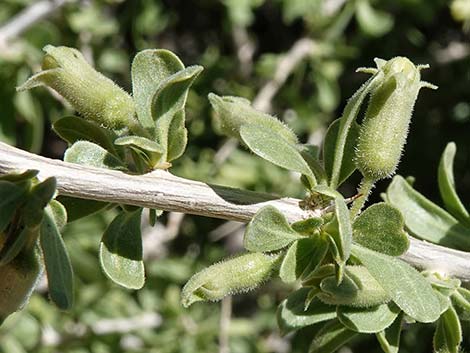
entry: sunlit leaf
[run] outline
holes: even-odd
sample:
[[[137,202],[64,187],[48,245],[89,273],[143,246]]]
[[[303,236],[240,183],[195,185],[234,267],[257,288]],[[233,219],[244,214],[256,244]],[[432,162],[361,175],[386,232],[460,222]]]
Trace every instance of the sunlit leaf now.
[[[357,332],[364,333],[376,333],[384,330],[391,325],[399,314],[400,310],[396,305],[391,303],[365,308],[357,308],[345,306],[338,306],[337,312],[338,318],[343,325],[348,328]]]

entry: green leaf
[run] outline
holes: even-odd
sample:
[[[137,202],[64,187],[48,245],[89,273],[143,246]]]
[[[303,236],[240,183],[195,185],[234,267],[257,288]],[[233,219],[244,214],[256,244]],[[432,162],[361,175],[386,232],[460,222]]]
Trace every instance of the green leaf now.
[[[116,283],[126,288],[133,289],[141,289],[145,281],[144,265],[142,259],[142,244],[140,222],[142,209],[132,212],[122,212],[117,215],[106,230],[101,240],[99,253],[101,266],[107,276]]]
[[[290,331],[321,322],[330,320],[336,318],[336,306],[328,305],[321,302],[317,299],[314,299],[306,311],[305,308],[305,303],[310,288],[302,288],[289,295],[287,299],[280,304],[277,311],[277,319],[280,330],[284,334]]]
[[[434,350],[435,352],[458,353],[459,351],[459,346],[462,340],[462,331],[459,319],[456,312],[451,305],[448,310],[444,313],[442,315],[437,323],[437,325],[433,339]]]
[[[259,124],[247,124],[241,126],[240,131],[241,138],[251,151],[270,162],[283,168],[301,173],[310,177],[314,178],[313,172],[312,172],[295,145],[285,139],[273,130]]]
[[[383,74],[380,70],[377,74],[372,77],[358,89],[350,99],[344,109],[339,125],[334,151],[333,164],[331,171],[331,176],[329,186],[336,189],[340,183],[340,177],[343,166],[344,157],[346,149],[346,142],[348,141],[348,137],[361,105],[364,100],[369,93],[383,78]]]
[[[334,259],[337,262],[341,269],[349,258],[352,244],[352,229],[349,211],[343,197],[338,193],[336,192],[330,196],[336,195],[334,199],[334,204],[335,216],[332,221],[325,225],[324,230],[326,233],[330,235],[334,242],[338,251],[338,256]],[[322,192],[326,195],[329,193],[325,188]],[[337,275],[340,282],[341,280],[341,272]],[[322,190],[319,188],[314,188],[315,191]]]
[[[63,230],[62,229],[67,223],[67,213],[66,209],[61,203],[56,200],[51,200],[46,208],[47,210],[53,218],[56,225],[59,230]]]
[[[104,202],[84,199],[80,199],[67,196],[59,196],[57,199],[60,203],[64,205],[67,211],[68,222],[72,222],[76,220],[92,214],[94,214],[104,209],[111,204]]]
[[[470,290],[463,288],[458,288],[451,296],[452,303],[459,316],[461,320],[470,321]]]
[[[438,169],[438,181],[440,193],[446,208],[453,216],[466,225],[470,225],[470,217],[468,212],[458,196],[455,188],[455,184],[453,172],[453,164],[456,151],[456,147],[455,143],[451,142],[446,147],[441,157]]]
[[[187,141],[187,131],[184,125],[185,117],[184,109],[189,89],[197,77],[203,69],[201,66],[191,66],[174,74],[161,83],[153,97],[152,104],[152,115],[156,123],[156,134],[158,142],[166,149],[166,156],[165,161],[169,162],[179,157],[184,152]]]
[[[22,218],[26,226],[34,227],[40,224],[43,218],[44,209],[53,197],[56,191],[56,186],[57,182],[55,177],[49,177],[43,181],[33,186],[31,189],[26,202],[22,210]]]
[[[389,294],[394,302],[409,316],[420,322],[433,322],[437,320],[440,314],[440,309],[439,301],[434,292],[429,282],[416,270],[406,263],[396,258],[381,254],[354,244],[352,254],[368,269],[370,273]]]
[[[265,206],[257,212],[246,228],[244,238],[244,247],[248,250],[254,252],[267,252],[281,249],[298,239],[302,238],[303,236],[294,231],[286,220],[285,216],[272,206]]]
[[[22,200],[22,196],[25,194],[25,190],[20,187],[9,181],[0,180],[0,232],[3,232],[11,221],[16,210]]]
[[[69,257],[63,241],[53,217],[48,208],[44,214],[44,219],[41,225],[40,238],[40,243],[44,259],[48,281],[49,294],[52,301],[62,310],[69,310],[73,305],[73,272]]]
[[[28,169],[26,170],[21,170],[7,173],[0,176],[0,181],[16,182],[20,182],[25,181],[31,179],[35,177],[39,174],[39,171],[34,169]]]
[[[282,262],[279,273],[280,278],[286,283],[290,283],[295,281],[304,276],[302,274],[308,274],[316,269],[321,263],[327,252],[329,244],[327,240],[324,237],[316,236],[311,238],[297,240],[290,246]]]
[[[64,140],[73,145],[75,142],[83,140],[88,141],[100,146],[116,157],[118,154],[113,143],[117,136],[112,130],[106,129],[93,122],[74,116],[67,116],[56,121],[53,125],[53,130]]]
[[[355,242],[372,250],[393,256],[398,256],[406,252],[409,246],[409,240],[404,229],[404,220],[399,210],[385,203],[378,203],[371,206],[364,211],[360,215],[355,221],[353,225],[353,238]]]
[[[87,141],[77,141],[65,151],[64,161],[93,167],[110,169],[125,170],[125,166],[122,161],[98,145]]]
[[[304,220],[301,220],[291,224],[292,230],[293,228],[296,232],[301,233],[306,235],[310,235],[314,233],[316,231],[320,230],[320,228],[324,223],[324,222],[323,218],[319,217],[311,217]]]
[[[27,243],[34,244],[39,234],[39,230],[38,227],[31,228],[24,225],[19,231],[8,235],[6,242],[2,245],[0,253],[0,266],[3,266],[11,262],[21,251]]]
[[[138,155],[143,154],[145,155],[144,159],[148,163],[150,167],[155,167],[158,163],[160,158],[165,151],[165,150],[161,145],[156,142],[141,136],[125,136],[115,139],[114,143],[119,146],[126,146],[136,151]]]
[[[394,22],[393,17],[386,13],[372,8],[370,4],[369,0],[360,0],[355,2],[356,6],[356,16],[361,29],[367,34],[375,37],[379,37],[385,34],[391,30]]]
[[[338,306],[337,313],[338,318],[344,326],[354,331],[362,333],[376,333],[384,330],[391,325],[399,314],[400,310],[394,303],[389,303],[367,308],[357,308],[345,306]]]
[[[161,49],[148,49],[139,52],[135,57],[133,61],[131,70],[133,90],[133,97],[135,102],[138,119],[145,129],[153,132],[155,124],[152,115],[152,105],[155,94],[159,88],[160,84],[169,77],[179,71],[184,69],[184,65],[178,57],[169,50]]]
[[[435,243],[464,250],[470,250],[470,243],[469,228],[465,227],[447,212],[426,198],[421,194],[412,188],[406,180],[399,176],[395,176],[392,182],[387,189],[387,199],[390,204],[400,210],[405,220],[405,224],[408,230],[414,235],[422,239]]]
[[[211,93],[207,96],[215,112],[217,129],[222,133],[228,136],[233,137],[241,141],[240,133],[240,129],[243,125],[250,124],[260,125],[265,129],[274,132],[288,142],[294,145],[298,143],[297,136],[287,126],[277,119],[270,115],[257,110],[252,107],[249,100],[240,97],[228,96],[221,97]]]
[[[345,266],[345,276],[339,285],[337,279],[333,276],[329,276],[322,279],[320,285],[321,292],[316,295],[322,302],[333,305],[345,305],[355,307],[363,308],[375,306],[390,302],[390,296],[378,282],[369,272],[364,266]]]
[[[382,350],[386,353],[398,353],[401,333],[404,314],[405,313],[401,312],[396,319],[392,325],[384,331],[378,332],[376,336],[381,346]]]
[[[339,172],[339,177],[337,186],[341,185],[356,169],[356,166],[354,162],[355,152],[355,148],[357,143],[357,139],[359,135],[360,126],[357,123],[353,122],[347,135],[344,147],[343,157],[341,163],[341,168]],[[333,170],[334,161],[336,148],[336,144],[340,127],[341,119],[337,119],[330,124],[330,125],[325,136],[323,146],[323,158],[325,169],[329,181],[331,181]]]
[[[316,183],[323,184],[327,184],[327,176],[323,166],[319,159],[319,147],[314,145],[304,144],[298,144],[297,148],[303,158],[307,163],[309,167],[312,171],[316,179],[309,178],[308,182],[306,186],[309,190],[310,189],[316,186]]]
[[[309,349],[309,353],[330,353],[334,352],[345,344],[351,339],[357,335],[357,332],[348,329],[337,320],[333,320],[325,324],[315,336]]]

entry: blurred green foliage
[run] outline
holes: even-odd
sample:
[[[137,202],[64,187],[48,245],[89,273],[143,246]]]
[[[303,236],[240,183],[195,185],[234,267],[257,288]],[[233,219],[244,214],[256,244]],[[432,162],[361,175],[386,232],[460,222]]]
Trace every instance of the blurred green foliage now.
[[[72,0],[7,43],[0,43],[0,140],[49,157],[61,158],[66,145],[50,130],[50,123],[72,113],[71,108],[42,89],[18,94],[14,88],[39,69],[43,46],[49,44],[76,47],[101,71],[126,89],[130,88],[130,62],[137,51],[147,48],[166,48],[175,52],[186,65],[198,64],[206,67],[189,94],[187,114],[190,144],[184,156],[177,161],[172,171],[184,177],[253,190],[300,196],[300,184],[288,173],[255,157],[242,148],[232,150],[224,160],[221,146],[231,146],[215,132],[207,94],[238,95],[252,100],[267,82],[276,80],[277,66],[299,39],[308,38],[314,41],[315,49],[295,66],[270,103],[273,113],[290,125],[304,142],[320,143],[328,123],[339,116],[347,99],[366,78],[353,70],[370,63],[374,57],[408,56],[414,63],[429,63],[432,68],[424,73],[425,79],[441,87],[437,92],[424,91],[416,105],[409,140],[398,173],[416,176],[416,188],[437,202],[438,190],[434,175],[441,152],[450,139],[458,144],[456,180],[463,203],[470,201],[470,147],[468,136],[470,125],[470,104],[468,93],[470,74],[470,47],[468,43],[468,3],[463,0],[450,2],[443,0],[203,0],[196,1],[170,0]],[[68,224],[65,237],[76,274],[76,304],[71,312],[63,313],[49,305],[44,285],[40,286],[26,310],[9,318],[0,329],[0,353],[47,352],[81,353],[134,352],[218,352],[220,304],[197,304],[186,310],[180,305],[180,288],[193,273],[231,253],[241,251],[240,233],[235,230],[221,232],[222,221],[188,216],[182,221],[177,237],[165,239],[163,226],[148,230],[145,236],[159,246],[147,258],[147,285],[138,292],[124,290],[110,283],[100,271],[97,254],[100,236],[113,216],[113,211]],[[308,327],[292,337],[281,338],[275,323],[275,308],[290,289],[275,281],[248,295],[233,298],[231,323],[228,331],[230,353],[266,352],[306,352],[316,326]],[[431,352],[432,327],[419,326],[404,332],[402,352]],[[25,8],[34,4],[37,0],[3,0],[0,5],[0,28]],[[360,337],[350,344],[354,352],[380,352],[373,338]],[[99,331],[110,319],[116,332]],[[352,185],[343,185],[345,194],[353,194]],[[379,192],[389,184],[387,179],[379,184]],[[160,221],[164,224],[169,218],[164,215]],[[129,327],[119,331],[122,322]],[[470,333],[467,323],[464,338]]]

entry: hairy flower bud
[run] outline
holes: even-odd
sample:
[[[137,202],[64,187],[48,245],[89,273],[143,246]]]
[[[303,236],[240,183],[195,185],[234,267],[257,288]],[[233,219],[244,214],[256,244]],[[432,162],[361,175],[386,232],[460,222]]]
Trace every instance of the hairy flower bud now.
[[[48,44],[44,49],[46,53],[43,59],[42,70],[30,78],[17,90],[21,91],[43,85],[51,87],[67,100],[83,117],[97,122],[105,127],[118,129],[135,126],[136,122],[133,98],[111,80],[95,70],[77,49],[60,46],[56,47]]]
[[[424,87],[436,88],[430,84],[420,80],[420,70],[428,66],[415,66],[409,59],[402,57],[397,57],[387,61],[376,59],[378,69],[360,69],[359,71],[374,73],[380,70],[384,75],[382,81],[372,92],[366,114],[361,126],[356,150],[355,163],[360,172],[370,180],[378,180],[390,176],[394,173],[399,162],[408,133],[408,129],[414,105],[420,89]]]
[[[194,275],[187,283],[183,289],[182,294],[182,302],[185,307],[189,307],[192,303],[200,301],[216,301],[221,299],[227,295],[248,291],[255,288],[263,283],[270,278],[274,269],[278,266],[278,256],[272,256],[261,253],[248,253],[213,265]]]

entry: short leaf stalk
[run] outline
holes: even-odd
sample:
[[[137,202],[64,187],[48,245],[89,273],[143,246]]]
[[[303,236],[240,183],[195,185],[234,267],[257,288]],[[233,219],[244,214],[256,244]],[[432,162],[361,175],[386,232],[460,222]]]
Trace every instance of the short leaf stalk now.
[[[360,186],[358,190],[358,197],[354,200],[350,209],[350,218],[353,220],[359,215],[367,200],[375,184],[375,180],[365,177],[364,177],[361,182]]]

